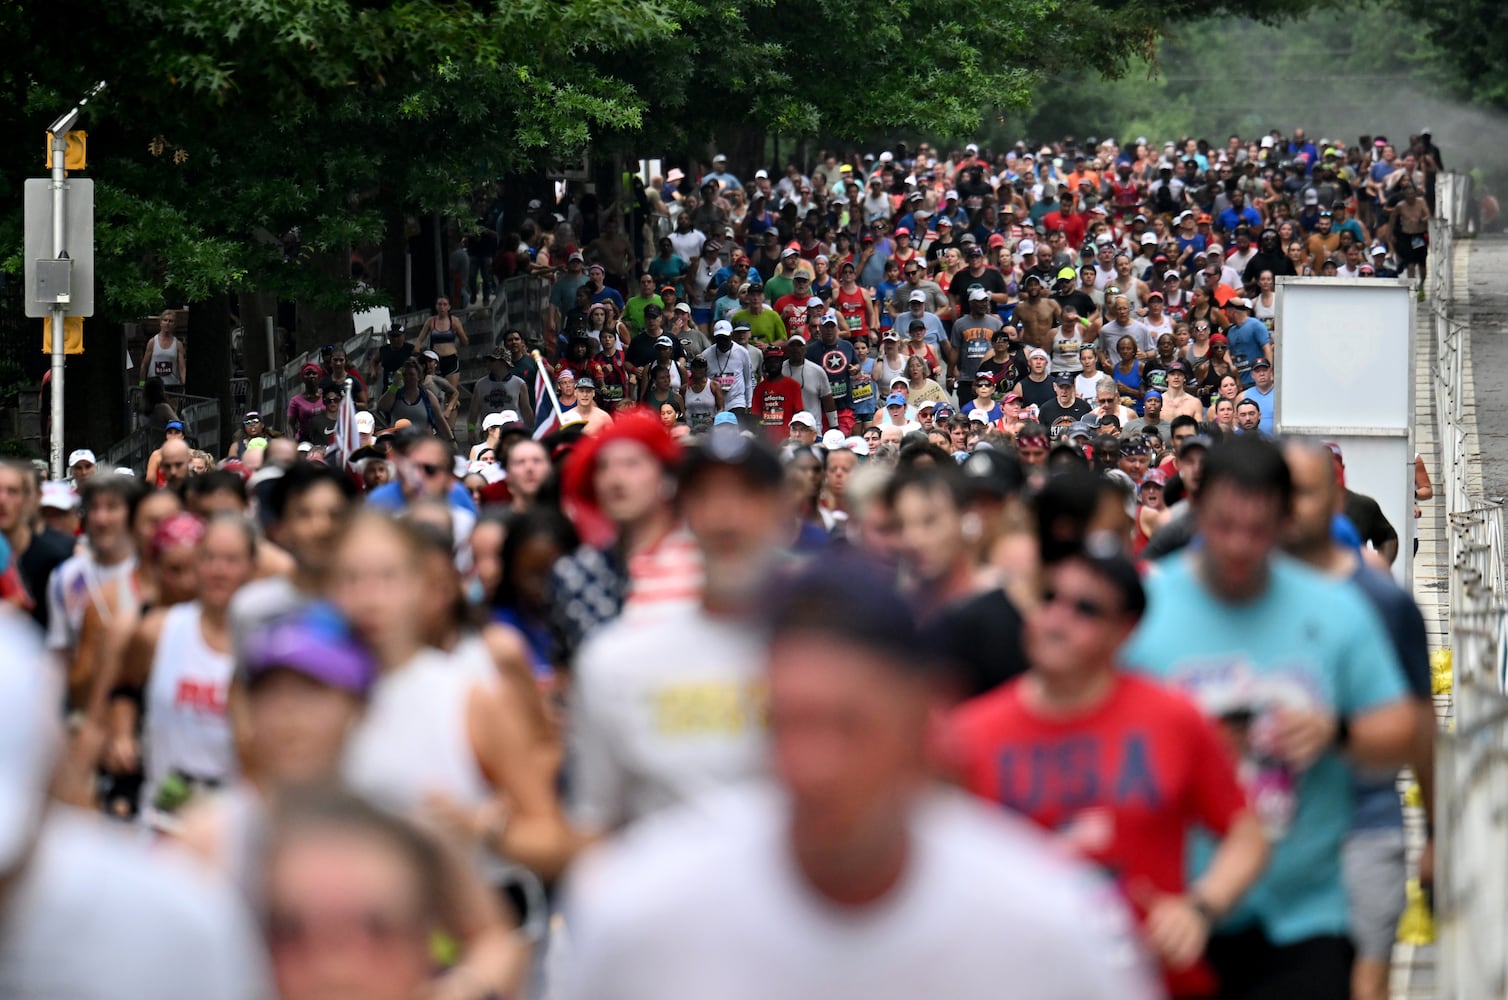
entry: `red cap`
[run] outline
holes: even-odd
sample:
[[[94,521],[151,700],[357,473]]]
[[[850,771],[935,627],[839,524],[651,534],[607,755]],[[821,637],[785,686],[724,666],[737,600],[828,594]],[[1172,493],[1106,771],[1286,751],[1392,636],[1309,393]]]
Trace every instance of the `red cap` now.
[[[1209,342],[1212,344],[1221,344],[1228,345],[1229,342],[1227,337],[1221,333],[1216,333],[1211,336]]]
[[[901,235],[911,236],[911,232],[910,228],[903,226],[898,228],[894,231],[894,235],[898,236]]]
[[[1006,246],[1006,241],[1004,236],[999,233],[992,233],[988,239],[987,244],[990,248]]]

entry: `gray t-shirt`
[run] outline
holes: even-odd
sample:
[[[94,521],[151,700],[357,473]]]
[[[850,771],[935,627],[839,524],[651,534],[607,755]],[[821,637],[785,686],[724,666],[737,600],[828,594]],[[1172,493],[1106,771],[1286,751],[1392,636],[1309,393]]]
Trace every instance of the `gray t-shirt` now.
[[[1114,363],[1120,360],[1115,344],[1122,336],[1129,335],[1135,340],[1138,352],[1151,351],[1154,346],[1154,335],[1149,326],[1133,318],[1131,322],[1124,326],[1114,321],[1107,322],[1102,325],[1097,345],[1100,351]]]
[[[515,375],[508,375],[500,380],[493,379],[489,373],[476,381],[473,392],[481,401],[482,412],[488,414],[509,410],[521,412],[520,400],[527,400],[527,387],[521,378]]]

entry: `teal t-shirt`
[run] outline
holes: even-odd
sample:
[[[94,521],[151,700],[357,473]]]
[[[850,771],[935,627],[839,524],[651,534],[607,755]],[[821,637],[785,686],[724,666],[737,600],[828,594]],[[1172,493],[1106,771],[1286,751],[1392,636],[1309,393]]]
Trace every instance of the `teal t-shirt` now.
[[[1325,753],[1306,773],[1294,774],[1262,753],[1272,722],[1271,709],[1280,706],[1329,710],[1347,718],[1406,696],[1402,669],[1384,627],[1371,605],[1352,583],[1330,580],[1283,556],[1274,557],[1267,593],[1247,604],[1229,605],[1209,593],[1195,573],[1196,550],[1162,559],[1147,582],[1149,610],[1123,650],[1123,661],[1133,669],[1159,679],[1194,698],[1240,751],[1239,771],[1255,813],[1261,818],[1274,848],[1266,870],[1221,928],[1234,931],[1260,925],[1275,944],[1285,945],[1319,935],[1346,935],[1349,926],[1347,900],[1341,877],[1340,852],[1352,815],[1352,776],[1348,763],[1336,752]],[[1206,838],[1190,852],[1192,878],[1209,862],[1212,846]]]

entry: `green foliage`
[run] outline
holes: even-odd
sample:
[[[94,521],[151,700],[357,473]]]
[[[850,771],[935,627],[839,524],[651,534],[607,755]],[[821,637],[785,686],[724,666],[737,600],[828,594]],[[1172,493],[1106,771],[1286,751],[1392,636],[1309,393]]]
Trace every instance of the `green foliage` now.
[[[1508,6],[1494,0],[1396,0],[1397,7],[1423,25],[1428,37],[1440,54],[1439,64],[1444,69],[1449,86],[1455,94],[1476,104],[1508,111]]]

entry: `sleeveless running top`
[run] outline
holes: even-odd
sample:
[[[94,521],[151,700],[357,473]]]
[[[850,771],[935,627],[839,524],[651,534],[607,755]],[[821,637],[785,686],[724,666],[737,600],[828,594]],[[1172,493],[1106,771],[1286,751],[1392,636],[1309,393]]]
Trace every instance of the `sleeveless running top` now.
[[[434,432],[435,428],[431,420],[430,409],[426,404],[423,394],[425,390],[421,387],[420,394],[415,402],[410,403],[405,399],[404,390],[400,389],[396,396],[390,412],[391,420],[395,423],[400,419],[406,418],[411,421],[414,426]]]
[[[198,601],[168,608],[154,655],[144,698],[144,752],[146,775],[143,805],[148,812],[165,778],[176,773],[194,783],[216,786],[235,774],[236,762],[232,733],[226,712],[227,698],[234,667],[232,656],[210,648],[201,632],[202,610]]]
[[[1271,333],[1275,328],[1275,299],[1273,305],[1263,305],[1261,297],[1259,294],[1253,301],[1253,314],[1255,318],[1263,322]]]
[[[412,816],[420,811],[428,794],[441,792],[463,807],[478,807],[493,799],[493,790],[482,772],[471,745],[466,724],[466,700],[476,685],[494,683],[496,675],[475,657],[455,657],[433,648],[424,648],[406,664],[381,676],[373,690],[365,717],[347,742],[342,769],[350,788],[394,812]]]
[[[457,335],[454,328],[453,321],[447,321],[449,327],[445,330],[440,330],[432,322],[430,332],[430,343],[435,346],[453,344],[457,341]]]
[[[851,293],[844,292],[840,287],[836,295],[836,306],[841,322],[851,334],[868,334],[868,310],[865,305],[863,289],[858,287]]]
[[[899,358],[899,367],[890,366],[883,354],[875,360],[874,382],[879,386],[877,393],[882,399],[889,394],[890,387],[895,378],[903,377],[905,365],[908,358],[903,352]]]
[[[683,395],[688,426],[693,434],[709,430],[718,410],[716,400],[709,380],[700,391],[692,389],[688,386]]]
[[[182,384],[182,373],[178,371],[178,341],[174,336],[167,348],[161,347],[158,336],[153,336],[150,342],[150,348],[146,368],[146,376],[160,378],[165,385],[174,386]]]

